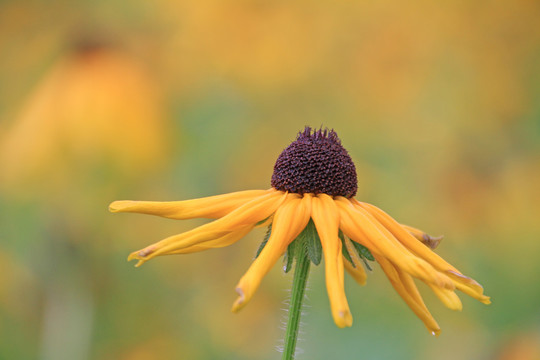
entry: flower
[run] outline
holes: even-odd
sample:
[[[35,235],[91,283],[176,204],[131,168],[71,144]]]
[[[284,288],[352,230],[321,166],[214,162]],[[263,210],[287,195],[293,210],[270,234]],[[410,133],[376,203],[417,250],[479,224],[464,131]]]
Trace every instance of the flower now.
[[[232,308],[235,313],[249,302],[266,274],[312,220],[315,226],[325,260],[326,285],[334,321],[338,327],[352,326],[352,318],[344,291],[344,268],[361,284],[365,284],[366,274],[361,263],[368,258],[378,262],[395,289],[433,335],[439,335],[440,329],[425,305],[413,280],[418,279],[427,284],[448,308],[461,311],[462,305],[454,290],[459,290],[486,304],[490,302],[477,282],[463,274],[432,251],[441,239],[431,237],[419,230],[400,224],[377,207],[353,199],[357,191],[357,178],[354,164],[334,131],[322,130],[313,131],[308,126],[277,158],[271,182],[272,188],[265,190],[250,190],[192,200],[171,202],[115,201],[110,206],[111,212],[132,212],[156,215],[173,219],[208,218],[216,220],[187,232],[167,238],[129,255],[128,260],[139,259],[137,266],[159,255],[191,253],[226,246],[236,242],[255,227],[271,224],[271,232],[260,253],[237,285],[236,290],[239,295]]]
[[[86,184],[98,172],[101,180],[104,171],[115,169],[117,174],[134,179],[150,169],[156,169],[166,157],[168,140],[162,100],[155,81],[136,57],[103,40],[84,37],[71,46],[46,73],[26,99],[6,134],[0,140],[0,186],[26,194],[31,189],[40,196],[46,193],[56,194],[77,183]],[[86,191],[78,189],[77,196]],[[50,191],[43,191],[45,186]]]

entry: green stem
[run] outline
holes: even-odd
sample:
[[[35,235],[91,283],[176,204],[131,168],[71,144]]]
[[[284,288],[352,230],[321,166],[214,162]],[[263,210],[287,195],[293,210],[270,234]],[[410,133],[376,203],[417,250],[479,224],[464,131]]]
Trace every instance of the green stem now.
[[[293,360],[295,352],[301,314],[301,310],[305,292],[306,285],[310,267],[310,260],[307,255],[305,247],[301,243],[296,252],[296,266],[293,280],[290,303],[289,305],[288,320],[284,343],[284,347],[282,360]]]

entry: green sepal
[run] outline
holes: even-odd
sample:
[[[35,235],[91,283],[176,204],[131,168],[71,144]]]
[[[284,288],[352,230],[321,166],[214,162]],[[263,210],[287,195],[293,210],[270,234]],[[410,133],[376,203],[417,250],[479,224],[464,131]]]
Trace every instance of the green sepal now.
[[[338,235],[341,241],[342,245],[342,254],[346,260],[350,262],[354,268],[356,266],[352,260],[352,259],[348,250],[345,243],[345,239],[344,235],[340,229]]]
[[[322,245],[318,234],[315,226],[312,220],[310,219],[306,227],[298,237],[306,246],[308,258],[316,265],[320,264],[322,257]]]
[[[256,258],[260,255],[260,254],[266,245],[270,237],[272,229],[272,224],[270,224],[267,229],[267,231],[264,238],[259,247],[256,253],[255,259]]]
[[[367,260],[365,260],[367,259],[363,257],[361,258],[364,264],[367,269],[367,270],[372,271],[372,269]]]
[[[300,240],[299,242],[297,237],[292,243],[290,243],[285,254],[284,259],[284,272],[287,273],[292,269],[294,260],[297,254],[297,247],[302,246]]]
[[[354,241],[351,241],[355,249],[362,260],[366,268],[370,271],[372,271],[372,269],[367,260],[373,261],[375,260],[369,249],[362,245]]]
[[[373,256],[368,248],[354,241],[352,241],[352,243],[360,256],[366,259],[371,261],[375,261],[374,257]]]
[[[292,268],[294,259],[298,260],[298,257],[305,252],[311,262],[316,265],[319,265],[322,259],[322,245],[315,226],[311,218],[304,229],[288,247],[284,259],[284,270],[287,274]]]

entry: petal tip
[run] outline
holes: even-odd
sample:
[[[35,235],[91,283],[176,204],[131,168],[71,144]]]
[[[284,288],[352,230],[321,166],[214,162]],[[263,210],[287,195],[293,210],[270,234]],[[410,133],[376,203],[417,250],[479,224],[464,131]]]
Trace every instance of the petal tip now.
[[[422,242],[431,249],[434,250],[438,247],[440,243],[444,238],[444,236],[443,235],[437,236],[431,236],[425,233],[423,235],[423,240]]]
[[[135,265],[135,267],[140,267],[143,263],[147,261],[147,260],[140,256],[142,251],[137,251],[132,253],[128,256],[127,261],[135,260],[139,260],[138,261]]]
[[[108,210],[113,213],[121,212],[127,207],[131,204],[133,203],[133,201],[127,200],[122,200],[120,201],[115,201],[110,204]]]
[[[335,321],[336,325],[340,328],[351,327],[353,322],[353,320],[352,316],[348,310],[342,310],[340,311],[339,311],[335,319]]]
[[[237,292],[239,296],[235,301],[231,310],[234,313],[238,312],[245,304],[245,296],[243,290],[239,287],[238,287],[234,290]]]

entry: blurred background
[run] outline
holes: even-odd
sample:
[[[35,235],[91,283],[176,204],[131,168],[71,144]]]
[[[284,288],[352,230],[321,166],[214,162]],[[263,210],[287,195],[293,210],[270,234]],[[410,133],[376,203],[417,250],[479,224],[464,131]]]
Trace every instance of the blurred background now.
[[[422,286],[426,301],[443,330],[435,339],[395,293],[377,265],[363,288],[346,278],[347,294],[355,322],[352,328],[337,329],[331,318],[321,266],[312,269],[298,359],[540,359],[540,70],[540,3],[535,0],[426,2],[200,0],[196,1],[0,1],[0,359],[277,359],[291,277],[275,266],[248,307],[235,315],[230,312],[236,283],[253,259],[265,230],[255,231],[232,247],[184,256],[162,257],[136,269],[124,259],[132,251],[205,222],[196,220],[182,222],[131,214],[109,215],[107,205],[115,199],[180,200],[241,190],[268,188],[275,159],[305,125],[335,128],[356,164],[360,184],[357,198],[378,205],[400,221],[446,237],[436,251],[466,274],[481,282],[494,303],[487,307],[463,295],[464,312],[455,313],[445,308]]]

